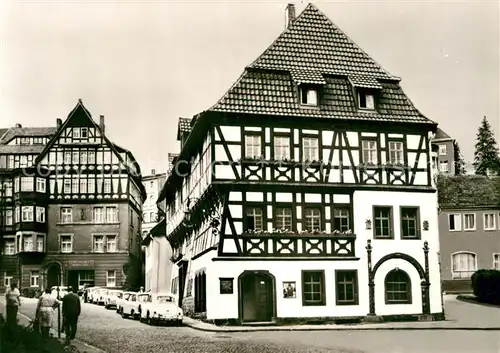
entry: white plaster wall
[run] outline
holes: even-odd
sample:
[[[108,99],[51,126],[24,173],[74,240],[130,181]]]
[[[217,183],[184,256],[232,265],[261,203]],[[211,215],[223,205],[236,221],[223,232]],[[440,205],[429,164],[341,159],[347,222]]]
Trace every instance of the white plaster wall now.
[[[170,259],[172,252],[170,245],[165,237],[154,237],[149,244],[150,254],[146,258],[145,270],[148,275],[148,287],[154,292],[170,291],[172,266]]]
[[[354,261],[277,261],[214,261],[209,265],[210,269],[207,273],[207,319],[219,319],[238,318],[238,277],[244,270],[267,270],[275,277],[277,308],[277,317],[289,317],[364,316],[369,312],[368,303],[368,277],[366,260]],[[347,306],[337,306],[335,290],[335,269],[350,269],[358,270],[359,294],[359,305]],[[325,280],[326,306],[302,306],[302,270],[325,270]],[[234,289],[233,294],[220,294],[219,277],[234,277]],[[287,282],[296,281],[296,298],[283,298],[283,281]]]

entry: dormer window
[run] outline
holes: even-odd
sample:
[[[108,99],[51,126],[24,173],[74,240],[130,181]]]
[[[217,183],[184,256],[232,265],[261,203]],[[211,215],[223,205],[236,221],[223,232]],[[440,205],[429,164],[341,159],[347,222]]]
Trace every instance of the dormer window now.
[[[300,88],[300,101],[302,105],[309,106],[318,106],[318,89],[315,87],[307,86],[303,86],[301,87]]]
[[[373,93],[372,93],[365,91],[359,90],[358,93],[358,105],[359,109],[374,110],[375,108],[375,102]]]

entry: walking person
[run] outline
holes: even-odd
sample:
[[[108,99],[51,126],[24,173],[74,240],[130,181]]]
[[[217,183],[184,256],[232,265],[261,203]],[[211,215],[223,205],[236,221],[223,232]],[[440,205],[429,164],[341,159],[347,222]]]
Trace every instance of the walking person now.
[[[17,317],[18,309],[21,304],[20,297],[20,292],[15,283],[12,283],[10,287],[7,290],[5,294],[6,306],[6,316],[7,326],[10,331],[17,325]]]
[[[68,290],[68,294],[65,295],[62,300],[62,311],[64,326],[64,330],[66,338],[65,343],[69,344],[71,340],[75,339],[77,328],[78,318],[81,312],[81,305],[79,296],[75,293],[73,288],[69,286]]]
[[[46,288],[43,294],[39,298],[37,307],[36,312],[36,318],[41,331],[42,337],[48,338],[49,336],[50,329],[53,325],[54,311],[59,305],[59,301],[51,296],[51,288]]]

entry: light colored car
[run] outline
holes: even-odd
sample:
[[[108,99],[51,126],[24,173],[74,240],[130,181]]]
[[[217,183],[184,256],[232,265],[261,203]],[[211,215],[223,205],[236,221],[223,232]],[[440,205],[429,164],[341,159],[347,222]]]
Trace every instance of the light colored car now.
[[[116,303],[116,312],[121,315],[123,308],[122,306],[124,302],[128,300],[131,294],[135,292],[125,291],[127,292],[123,292],[122,296],[117,298]]]
[[[94,298],[96,294],[100,288],[101,287],[90,287],[92,288],[88,288],[87,301],[88,303],[92,303],[94,302]]]
[[[117,299],[123,296],[123,291],[119,290],[109,290],[107,293],[104,304],[106,309],[115,308],[116,308],[117,304]]]
[[[141,313],[140,320],[149,324],[155,324],[165,322],[181,325],[183,320],[183,310],[179,307],[174,295],[171,293],[147,293],[141,303]]]
[[[140,304],[138,296],[139,296],[139,293],[135,292],[131,292],[130,295],[127,300],[122,302],[121,307],[121,315],[124,319],[130,316],[135,319],[139,318],[140,314]]]
[[[99,305],[104,305],[105,303],[105,299],[107,295],[108,291],[106,288],[99,288],[93,295],[93,303]]]
[[[68,295],[68,287],[66,286],[53,286],[51,289],[51,297],[56,298],[54,299],[61,300],[67,293]],[[59,287],[59,296],[57,290]]]

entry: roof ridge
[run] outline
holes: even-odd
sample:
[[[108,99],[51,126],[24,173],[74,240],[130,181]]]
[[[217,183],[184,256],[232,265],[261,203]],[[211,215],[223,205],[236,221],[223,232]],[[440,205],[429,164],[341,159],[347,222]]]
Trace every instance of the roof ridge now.
[[[7,128],[5,132],[0,136],[0,141],[1,143],[3,139],[12,128],[13,127],[8,127],[10,128]]]

